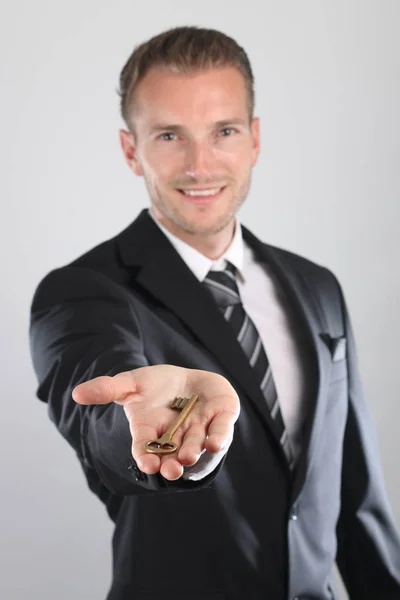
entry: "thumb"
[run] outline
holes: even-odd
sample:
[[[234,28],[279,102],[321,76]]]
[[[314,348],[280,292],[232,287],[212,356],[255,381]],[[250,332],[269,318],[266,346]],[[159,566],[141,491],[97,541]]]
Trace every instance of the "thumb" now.
[[[124,405],[126,398],[136,393],[136,383],[133,371],[126,371],[113,376],[100,376],[87,381],[80,384],[73,389],[72,394],[73,400],[79,404],[87,405],[96,404],[107,404],[113,402]]]

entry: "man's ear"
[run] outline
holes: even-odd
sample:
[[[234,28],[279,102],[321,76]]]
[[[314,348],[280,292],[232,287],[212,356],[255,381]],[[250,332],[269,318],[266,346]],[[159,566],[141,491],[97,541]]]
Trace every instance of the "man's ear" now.
[[[130,131],[120,129],[119,134],[121,147],[127,163],[130,169],[138,176],[142,176],[143,172],[139,163],[137,156],[136,146],[133,135]]]
[[[260,149],[260,120],[258,117],[252,119],[251,127],[252,137],[252,154],[253,152],[252,161],[253,168],[257,162]]]

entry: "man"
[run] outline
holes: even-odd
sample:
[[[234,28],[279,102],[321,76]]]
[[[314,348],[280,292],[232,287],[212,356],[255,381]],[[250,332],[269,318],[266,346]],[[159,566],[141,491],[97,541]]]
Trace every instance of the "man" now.
[[[332,600],[331,569],[336,559],[352,600],[394,600],[400,598],[400,544],[386,496],[377,449],[359,377],[353,335],[341,288],[330,270],[284,250],[263,243],[238,222],[236,214],[247,196],[259,149],[259,120],[253,116],[253,77],[246,53],[230,37],[213,30],[184,27],[167,31],[136,48],[121,73],[121,110],[128,128],[120,132],[122,151],[131,170],[145,179],[151,206],[123,231],[62,268],[55,269],[40,282],[33,299],[30,331],[32,356],[39,383],[37,397],[48,403],[50,417],[77,453],[92,491],[104,502],[115,525],[113,582],[107,600],[144,599],[292,599]],[[177,416],[169,405],[176,396],[186,397],[199,393],[199,400],[173,439],[180,448],[170,456],[145,453],[144,443],[163,434]]]

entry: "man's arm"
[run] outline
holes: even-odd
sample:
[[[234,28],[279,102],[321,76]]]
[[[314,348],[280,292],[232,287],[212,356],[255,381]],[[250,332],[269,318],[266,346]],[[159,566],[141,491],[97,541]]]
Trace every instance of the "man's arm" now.
[[[78,384],[105,375],[113,376],[119,373],[147,366],[147,361],[144,355],[141,332],[131,299],[124,289],[96,271],[75,267],[66,267],[51,272],[40,283],[33,298],[31,310],[30,343],[32,358],[39,384],[36,395],[48,405],[49,415],[61,433],[75,450],[82,463],[94,469],[103,483],[111,492],[121,494],[132,494],[146,491],[189,489],[209,484],[217,474],[223,463],[223,459],[214,471],[200,481],[168,481],[159,474],[147,475],[139,470],[132,456],[132,437],[124,407],[116,403],[83,405],[76,403],[72,397],[72,391]]]
[[[338,540],[337,563],[351,600],[400,600],[400,542],[386,493],[375,432],[371,420],[358,370],[355,342],[349,317],[342,294],[348,350],[348,366],[349,402],[343,452],[342,489],[342,508],[337,528]]]

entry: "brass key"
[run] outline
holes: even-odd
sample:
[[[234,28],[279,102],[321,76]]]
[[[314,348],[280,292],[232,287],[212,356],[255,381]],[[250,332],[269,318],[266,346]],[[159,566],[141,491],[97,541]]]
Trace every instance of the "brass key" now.
[[[146,442],[144,446],[145,451],[149,453],[162,454],[169,454],[177,450],[177,444],[172,441],[172,437],[180,426],[184,421],[195,404],[199,397],[196,393],[189,398],[176,397],[170,407],[182,411],[178,417],[164,434],[160,438]]]

